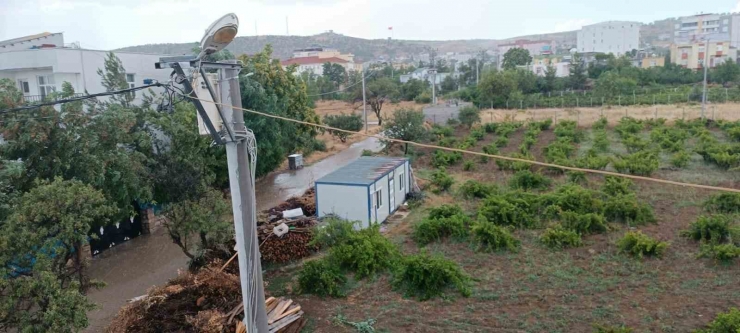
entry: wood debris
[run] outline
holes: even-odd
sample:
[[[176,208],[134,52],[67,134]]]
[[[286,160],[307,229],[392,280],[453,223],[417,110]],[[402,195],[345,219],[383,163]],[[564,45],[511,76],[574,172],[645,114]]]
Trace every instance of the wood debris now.
[[[258,236],[260,244],[260,250],[263,262],[268,262],[279,263],[297,260],[311,255],[316,249],[308,245],[311,239],[311,228],[319,222],[315,217],[315,194],[312,187],[300,197],[291,198],[277,206],[262,213],[258,218]],[[301,207],[306,216],[293,219],[284,219],[282,215],[284,211]],[[274,233],[274,229],[283,223],[288,226],[289,230],[285,235],[278,236]]]
[[[304,312],[301,310],[301,306],[295,303],[290,299],[269,297],[266,301],[266,306],[268,321],[268,328],[270,333],[295,333],[300,332],[307,322],[303,315]],[[240,304],[226,315],[230,315],[229,322],[235,320],[234,315],[243,312],[243,305]],[[246,333],[247,330],[241,320],[236,320],[236,333]]]

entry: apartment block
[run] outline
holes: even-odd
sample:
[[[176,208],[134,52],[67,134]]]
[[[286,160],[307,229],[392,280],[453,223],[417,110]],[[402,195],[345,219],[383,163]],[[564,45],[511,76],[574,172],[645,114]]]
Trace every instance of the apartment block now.
[[[638,22],[620,21],[610,21],[584,26],[577,34],[577,49],[579,53],[593,52],[598,53],[608,53],[620,56],[634,49],[638,49],[640,40],[640,28],[642,24]]]
[[[690,69],[698,69],[703,68],[705,61],[706,61],[710,69],[729,60],[733,60],[737,59],[737,49],[731,46],[729,41],[715,42],[711,41],[709,42],[696,42],[685,44],[674,44],[671,48],[671,62]]]
[[[703,14],[680,18],[678,23],[675,24],[674,31],[674,44],[687,45],[695,42],[706,41],[729,41],[731,47],[738,47],[740,44],[740,14]]]
[[[344,67],[346,71],[353,71],[362,72],[363,68],[361,63],[355,63],[353,54],[343,54],[337,50],[333,49],[318,47],[294,50],[292,58],[282,61],[281,64],[284,68],[294,64],[298,65],[297,74],[309,71],[317,75],[323,75],[323,64],[326,63],[338,64]]]

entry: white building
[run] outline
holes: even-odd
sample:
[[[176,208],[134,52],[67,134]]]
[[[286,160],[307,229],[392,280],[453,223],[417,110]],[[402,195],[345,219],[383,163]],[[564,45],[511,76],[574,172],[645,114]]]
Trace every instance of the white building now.
[[[450,75],[450,73],[441,73],[437,72],[436,75],[433,75],[429,72],[430,68],[419,68],[409,74],[400,75],[399,79],[401,83],[407,83],[410,79],[414,79],[422,81],[427,81],[430,85],[434,81],[437,85],[441,84],[446,77]]]
[[[41,100],[51,92],[60,91],[64,82],[69,82],[77,93],[82,93],[86,91],[91,94],[105,92],[105,88],[101,85],[101,78],[97,73],[97,69],[104,69],[104,64],[108,51],[91,50],[78,48],[64,47],[62,34],[51,34],[55,44],[50,44],[49,40],[37,35],[5,41],[0,41],[0,79],[9,79],[16,83],[27,101],[32,102]],[[149,54],[114,52],[126,70],[126,79],[130,87],[143,85],[144,79],[153,79],[163,82],[168,82],[170,71],[155,69],[154,64],[164,55],[158,54]],[[142,90],[136,93],[135,103],[141,102]]]
[[[296,74],[300,74],[306,72],[311,72],[317,75],[323,75],[323,63],[339,64],[348,72],[350,71],[363,72],[363,67],[362,63],[355,63],[353,54],[343,54],[337,50],[319,47],[294,50],[293,57],[280,62],[284,69],[295,64],[297,68]]]
[[[577,51],[580,53],[588,52],[609,53],[620,56],[634,49],[639,49],[640,33],[640,27],[642,24],[638,22],[618,21],[611,21],[585,26],[577,32]]]
[[[410,192],[410,170],[408,158],[361,157],[341,168],[323,177],[315,182],[316,199],[316,211],[319,218],[332,214],[344,219],[352,221],[360,221],[360,228],[367,228],[373,223],[380,223],[396,211],[405,200],[406,194]]]

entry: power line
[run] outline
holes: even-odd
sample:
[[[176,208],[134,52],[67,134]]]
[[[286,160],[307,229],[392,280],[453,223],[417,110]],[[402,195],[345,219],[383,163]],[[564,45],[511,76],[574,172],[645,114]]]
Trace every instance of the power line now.
[[[54,101],[14,108],[2,110],[0,114],[25,110],[33,109],[45,106],[49,106],[59,104],[81,101],[93,98],[108,96],[132,92],[152,87],[166,87],[167,85],[160,83],[154,83],[152,84],[136,87],[114,91],[87,95],[71,98],[65,99],[61,99]]]
[[[729,188],[680,182],[655,178],[632,175],[600,170],[587,169],[529,160],[506,156],[490,154],[454,148],[445,147],[405,140],[383,137],[384,136],[351,131],[325,125],[280,116],[253,110],[231,106],[235,109],[244,111],[250,113],[301,124],[330,130],[374,138],[385,141],[408,144],[420,147],[429,148],[474,155],[515,162],[521,162],[546,167],[555,168],[563,170],[582,172],[640,180],[666,184],[685,187],[690,187],[702,189],[729,192],[740,193],[740,189]],[[223,106],[224,104],[208,100],[185,96],[185,97]]]

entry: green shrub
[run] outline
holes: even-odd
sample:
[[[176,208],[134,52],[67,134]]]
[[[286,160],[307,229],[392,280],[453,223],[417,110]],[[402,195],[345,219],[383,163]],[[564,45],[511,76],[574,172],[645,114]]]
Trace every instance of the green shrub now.
[[[448,118],[446,122],[446,125],[454,127],[458,126],[460,123],[458,119],[454,118]]]
[[[498,147],[494,144],[490,144],[483,147],[483,152],[490,155],[496,155],[500,152],[499,151]]]
[[[496,159],[496,163],[499,169],[504,171],[508,170],[513,171],[529,170],[532,165],[531,163],[516,161],[512,161],[500,159]],[[534,160],[534,157],[531,155],[527,155],[519,153],[515,153],[510,155],[511,157],[520,159],[529,160]]]
[[[509,140],[508,138],[504,136],[499,136],[494,142],[495,146],[501,148],[506,147],[508,144]]]
[[[487,123],[483,125],[483,128],[486,133],[495,133],[498,126],[498,124],[496,123]]]
[[[463,171],[472,171],[474,168],[474,162],[470,160],[465,160],[463,164]]]
[[[478,158],[478,162],[481,164],[487,164],[489,162],[490,158],[487,156],[479,155]]]
[[[601,212],[603,205],[598,193],[574,184],[568,184],[558,187],[555,191],[541,195],[539,198],[539,204],[546,209],[551,206],[554,206],[556,212],[569,211],[581,214],[586,214],[594,212]],[[550,217],[560,218],[558,214],[554,216],[550,215]]]
[[[326,142],[314,138],[308,145],[308,146],[304,152],[304,153],[308,154],[312,152],[319,151],[323,152],[327,151],[327,149]]]
[[[629,194],[633,192],[632,189],[635,186],[631,179],[625,178],[624,177],[606,176],[605,181],[602,187],[602,191],[607,194],[614,196],[614,195]]]
[[[633,329],[625,327],[601,326],[603,325],[594,325],[594,333],[633,333],[634,331]]]
[[[470,131],[470,137],[476,140],[476,141],[480,141],[484,139],[485,137],[485,132],[483,128],[475,128]]]
[[[705,210],[713,212],[722,213],[740,213],[740,193],[728,192],[725,192],[711,196],[703,205]]]
[[[326,115],[323,120],[323,123],[331,127],[338,128],[343,130],[355,132],[360,131],[363,127],[363,122],[359,114],[342,114],[336,115]],[[341,142],[346,142],[347,138],[352,135],[348,132],[333,130],[329,130],[330,134],[339,138]]]
[[[510,186],[515,189],[531,190],[534,189],[544,189],[550,186],[552,180],[538,173],[534,173],[528,170],[523,170],[515,173],[510,180]]]
[[[495,134],[499,136],[506,137],[510,136],[513,133],[519,128],[520,128],[522,124],[517,122],[507,122],[503,123],[499,123],[495,130]]]
[[[708,324],[706,329],[698,330],[693,333],[735,333],[740,331],[740,310],[737,308],[731,308],[728,312],[724,313],[720,313],[716,316],[714,320]]]
[[[552,123],[552,119],[548,119],[550,118],[540,121],[535,121],[531,122],[528,124],[528,128],[537,128],[542,131],[548,130],[551,127]]]
[[[624,173],[628,173],[636,175],[648,176],[653,172],[659,168],[660,161],[659,160],[658,155],[651,151],[642,151],[613,159],[613,167],[619,172]]]
[[[687,230],[682,231],[681,235],[696,241],[706,242],[714,244],[720,244],[731,240],[740,241],[740,228],[733,225],[733,221],[730,216],[722,215],[715,215],[707,216],[703,215],[698,217],[696,221],[692,222]]]
[[[431,100],[432,98],[430,93],[425,91],[426,92],[423,92],[414,98],[414,102],[418,104],[427,104],[431,103]]]
[[[461,213],[449,217],[437,218],[426,218],[413,225],[412,238],[417,244],[425,245],[437,240],[450,236],[460,238],[467,236],[467,226],[469,223],[470,218]]]
[[[568,181],[572,183],[577,184],[585,182],[587,180],[586,175],[586,173],[581,171],[566,171],[566,174],[568,178]]]
[[[312,238],[309,244],[310,246],[314,246],[322,248],[329,248],[346,242],[355,232],[355,226],[360,223],[357,221],[349,221],[334,217],[329,217],[323,220],[323,224],[312,228]]]
[[[432,174],[432,178],[431,182],[435,187],[432,191],[437,194],[449,190],[454,183],[454,179],[447,173],[445,168],[441,167]]]
[[[446,151],[438,149],[434,153],[432,157],[432,161],[431,162],[434,167],[442,167],[452,165],[458,162],[462,159],[462,155],[460,152],[456,152]]]
[[[497,187],[493,184],[486,184],[473,180],[468,180],[461,186],[459,190],[463,197],[470,199],[471,198],[484,198],[490,195],[498,192]]]
[[[720,167],[725,169],[729,169],[738,165],[740,161],[740,154],[735,154],[725,151],[721,152],[715,153],[709,153],[710,158]]]
[[[641,151],[648,147],[650,142],[639,137],[635,135],[627,135],[622,139],[622,143],[624,144],[628,151],[632,153]]]
[[[644,120],[644,125],[645,123],[646,127],[652,128],[657,127],[664,127],[667,120],[664,118],[651,118],[649,119]]]
[[[590,151],[587,155],[577,159],[573,162],[575,166],[581,168],[597,170],[604,170],[611,160],[607,156],[597,156],[594,151]]]
[[[666,127],[658,127],[653,129],[650,136],[652,141],[658,144],[660,147],[669,151],[677,152],[681,150],[689,136],[689,133],[685,130],[680,128],[674,127]]]
[[[594,136],[593,141],[593,145],[594,149],[599,150],[597,151],[605,152],[609,150],[610,143],[605,130],[595,130],[593,133]]]
[[[525,137],[522,142],[522,143],[519,148],[522,153],[527,153],[531,148],[537,141],[537,139],[532,137]]]
[[[453,137],[444,137],[439,140],[438,144],[443,147],[450,147],[450,148],[456,145],[457,141],[457,139]]]
[[[617,243],[620,253],[624,253],[641,258],[645,256],[662,256],[669,245],[668,243],[655,240],[639,231],[631,231],[626,233],[624,237],[620,239]]]
[[[344,297],[343,287],[346,282],[346,278],[342,273],[338,265],[331,263],[328,258],[306,261],[298,275],[299,290],[303,293],[309,293],[321,296]]]
[[[569,230],[582,234],[600,233],[608,231],[608,227],[606,223],[605,219],[602,215],[593,213],[581,214],[570,211],[563,211],[560,215],[560,220],[563,227]]]
[[[433,135],[440,137],[445,137],[447,138],[454,137],[454,130],[455,129],[450,126],[443,126],[437,124],[433,125],[432,130]]]
[[[451,204],[444,204],[440,206],[429,208],[428,218],[432,219],[447,218],[460,214],[464,214],[463,210],[460,206]]]
[[[634,194],[627,194],[625,195],[616,195],[609,198],[604,205],[604,215],[609,221],[618,222],[623,222],[631,226],[636,225],[641,225],[654,222],[656,221],[652,209],[648,204],[640,202]]]
[[[571,141],[575,143],[579,143],[584,137],[583,131],[579,130],[575,121],[565,120],[559,122],[555,128],[554,132],[557,138],[567,138]]]
[[[392,267],[398,258],[400,253],[393,243],[379,232],[379,225],[376,224],[368,228],[353,233],[347,241],[332,248],[329,255],[331,259],[336,261],[340,266],[355,273],[358,278],[370,276]]]
[[[740,257],[740,247],[733,244],[703,244],[700,250],[699,257],[712,258],[719,261],[728,262]]]
[[[636,134],[644,129],[644,124],[640,121],[630,117],[624,117],[619,121],[618,125],[613,128],[620,136],[624,137],[630,134]]]
[[[690,160],[691,159],[691,155],[687,152],[683,150],[682,150],[673,154],[670,161],[672,165],[678,168],[682,168],[686,166]]]
[[[499,225],[508,226],[513,226],[523,228],[533,227],[536,221],[533,214],[537,204],[536,197],[529,197],[515,193],[507,193],[500,195],[492,195],[485,199],[483,201],[478,209],[478,215],[483,217],[489,222]]]
[[[442,294],[446,288],[454,287],[463,296],[468,297],[471,293],[471,278],[454,262],[438,255],[431,256],[425,252],[404,257],[401,261],[397,270],[394,275],[393,286],[398,289],[404,290],[407,295],[417,297],[422,300],[426,300]]]
[[[508,250],[513,252],[517,251],[520,242],[512,236],[509,227],[499,226],[487,221],[483,218],[479,218],[479,221],[472,226],[471,233],[479,251],[492,252],[504,250]]]
[[[543,152],[545,156],[545,160],[548,162],[558,162],[562,160],[567,161],[575,150],[575,147],[572,143],[567,137],[563,139],[559,139],[555,141],[544,147]]]
[[[371,150],[365,149],[363,149],[361,156],[374,156],[375,153]]]
[[[548,247],[557,249],[566,248],[577,247],[582,245],[581,235],[575,231],[569,230],[560,225],[556,225],[546,229],[540,237],[540,241]]]
[[[470,148],[474,147],[477,141],[476,142],[475,138],[470,137],[466,137],[457,147],[458,149],[467,150]],[[453,152],[451,153],[455,153],[457,152]]]
[[[601,117],[592,125],[592,129],[597,130],[605,130],[608,124],[608,121],[606,117]]]

